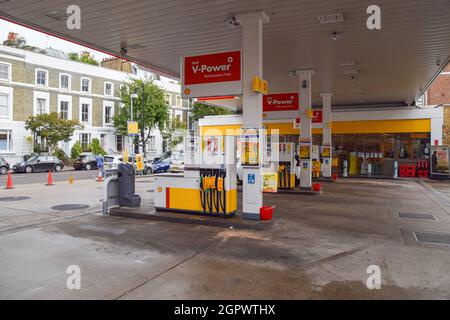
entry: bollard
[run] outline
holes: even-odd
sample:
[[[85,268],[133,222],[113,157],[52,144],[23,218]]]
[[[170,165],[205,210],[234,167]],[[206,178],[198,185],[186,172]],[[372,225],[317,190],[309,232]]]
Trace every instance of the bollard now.
[[[48,186],[52,186],[54,185],[53,182],[51,171],[52,170],[48,171],[48,175],[47,184],[44,185]]]
[[[7,179],[7,183],[5,189],[14,189],[13,184],[12,177],[12,173],[10,172],[9,171]]]
[[[69,178],[69,184],[73,184],[74,180],[74,176],[72,175],[70,175]]]

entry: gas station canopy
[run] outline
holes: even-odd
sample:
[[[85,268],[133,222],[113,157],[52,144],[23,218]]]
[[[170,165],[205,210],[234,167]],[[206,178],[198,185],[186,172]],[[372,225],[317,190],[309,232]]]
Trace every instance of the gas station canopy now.
[[[269,81],[269,92],[282,92],[297,91],[297,79],[288,75],[291,70],[314,69],[312,88],[313,105],[321,105],[320,92],[333,92],[333,105],[401,104],[414,102],[448,61],[450,53],[450,2],[446,0],[421,1],[417,0],[376,1],[381,10],[381,30],[370,30],[365,23],[371,14],[366,12],[370,2],[357,0],[300,1],[296,0],[236,1],[214,0],[203,1],[183,0],[109,0],[97,1],[79,0],[75,3],[71,0],[0,0],[0,17],[115,55],[127,58],[170,76],[179,77],[180,56],[241,49],[242,33],[239,26],[234,25],[232,18],[236,14],[260,10],[266,12],[270,19],[263,29],[264,78]],[[69,30],[66,25],[66,9],[74,3],[81,8],[81,30]]]

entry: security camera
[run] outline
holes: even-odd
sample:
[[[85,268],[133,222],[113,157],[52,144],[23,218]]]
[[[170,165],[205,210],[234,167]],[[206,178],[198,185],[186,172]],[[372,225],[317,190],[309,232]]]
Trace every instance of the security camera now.
[[[289,76],[293,77],[296,76],[296,72],[292,70],[293,71],[289,71]]]
[[[121,47],[120,52],[122,55],[127,55],[128,49],[125,47]]]
[[[355,75],[354,75],[350,77],[351,81],[354,82],[358,80],[358,77]]]
[[[232,26],[233,27],[239,26],[240,25],[235,16],[231,17],[227,20],[228,25]]]

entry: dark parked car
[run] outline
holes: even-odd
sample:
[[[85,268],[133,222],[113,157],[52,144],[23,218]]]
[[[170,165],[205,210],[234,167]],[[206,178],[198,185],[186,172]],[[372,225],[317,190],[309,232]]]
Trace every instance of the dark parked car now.
[[[96,158],[94,154],[88,153],[90,154],[81,154],[75,161],[73,165],[73,166],[76,170],[87,169],[85,170],[97,169],[97,163]]]
[[[26,161],[16,164],[12,167],[14,172],[23,172],[27,173],[36,172],[54,171],[58,172],[62,170],[65,164],[55,156],[33,156]]]
[[[10,167],[8,162],[2,157],[0,157],[0,174],[3,175],[7,174],[9,170]]]

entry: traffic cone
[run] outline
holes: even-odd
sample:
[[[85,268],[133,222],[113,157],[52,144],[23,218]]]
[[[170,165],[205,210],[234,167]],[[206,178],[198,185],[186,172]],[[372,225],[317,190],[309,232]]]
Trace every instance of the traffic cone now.
[[[13,185],[12,176],[11,172],[8,173],[6,188],[4,189],[14,189]]]
[[[48,174],[47,184],[44,185],[48,186],[52,186],[54,185],[53,182],[51,171],[51,169],[48,173]]]
[[[69,178],[69,184],[73,184],[74,180],[74,176],[72,175],[70,175]]]
[[[97,181],[100,182],[104,181],[103,180],[103,178],[100,172],[97,177]]]

